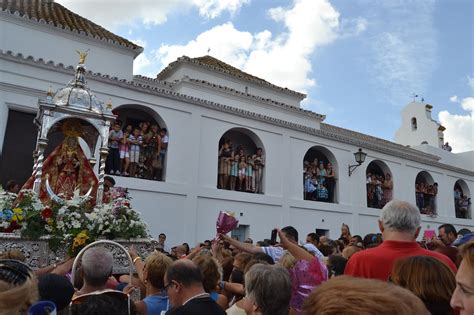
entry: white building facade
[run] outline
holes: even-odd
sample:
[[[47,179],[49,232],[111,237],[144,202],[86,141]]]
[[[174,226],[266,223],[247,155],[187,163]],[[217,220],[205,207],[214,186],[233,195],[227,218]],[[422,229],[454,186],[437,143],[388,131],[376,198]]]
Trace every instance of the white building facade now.
[[[147,114],[168,131],[169,143],[164,170],[164,182],[116,176],[117,186],[128,187],[133,199],[133,206],[141,212],[153,236],[164,231],[170,244],[200,241],[215,237],[215,220],[220,209],[234,211],[241,224],[240,235],[258,240],[269,238],[272,228],[293,225],[302,235],[317,230],[334,238],[339,237],[341,223],[349,224],[353,235],[377,232],[380,209],[367,207],[366,175],[368,166],[373,162],[393,176],[393,198],[415,203],[415,182],[419,173],[428,174],[428,183],[438,182],[437,216],[423,215],[423,228],[436,229],[441,223],[452,223],[458,228],[474,228],[473,219],[457,218],[454,207],[453,190],[457,182],[469,198],[474,190],[474,154],[470,152],[458,155],[440,149],[438,133],[427,138],[420,137],[411,142],[398,144],[323,123],[325,116],[302,109],[299,102],[306,96],[241,72],[209,56],[192,59],[184,56],[168,66],[154,79],[133,75],[133,60],[143,49],[92,24],[88,32],[72,30],[72,26],[64,26],[48,16],[34,19],[12,5],[3,4],[0,14],[0,135],[1,170],[33,167],[24,161],[5,165],[7,152],[11,147],[6,140],[13,113],[36,113],[38,99],[45,97],[50,85],[55,92],[72,79],[77,61],[76,49],[83,51],[90,50],[85,64],[90,71],[87,77],[89,88],[103,101],[110,100],[116,111],[127,109]],[[262,194],[217,189],[219,143],[228,131],[250,140],[264,151],[265,161]],[[336,177],[334,204],[303,199],[303,159],[312,148],[325,156],[335,169]],[[360,148],[367,153],[366,161],[349,176],[348,166],[354,164],[354,153]],[[67,9],[51,1],[39,1],[37,6],[50,5],[61,12]],[[412,113],[404,114],[403,130],[411,128]],[[397,135],[397,142],[408,138],[401,130]],[[423,128],[422,119],[417,118],[418,131]],[[30,8],[34,14],[39,8]],[[423,111],[427,106],[419,104]]]

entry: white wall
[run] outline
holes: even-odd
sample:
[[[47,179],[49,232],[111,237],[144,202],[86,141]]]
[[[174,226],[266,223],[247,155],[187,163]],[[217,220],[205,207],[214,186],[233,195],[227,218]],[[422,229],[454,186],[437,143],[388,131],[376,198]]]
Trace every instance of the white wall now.
[[[41,24],[5,14],[0,14],[0,50],[23,54],[25,57],[32,56],[36,59],[42,58],[46,61],[52,60],[56,63],[62,63],[66,66],[77,66],[79,59],[76,50],[83,51],[90,50],[86,60],[86,68],[91,71],[129,80],[133,80],[133,61],[136,53],[130,49],[105,43],[100,41],[83,36],[77,35],[69,31],[61,30],[49,25]]]

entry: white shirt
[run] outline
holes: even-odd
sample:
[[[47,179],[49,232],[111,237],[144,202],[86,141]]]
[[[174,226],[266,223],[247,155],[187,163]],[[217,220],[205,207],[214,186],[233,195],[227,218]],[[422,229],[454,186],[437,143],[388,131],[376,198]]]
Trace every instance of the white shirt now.
[[[285,251],[282,247],[261,247],[263,252],[268,255],[273,259],[275,263],[279,261],[283,255]]]
[[[308,251],[309,252],[319,258],[322,259],[324,256],[315,245],[310,243],[307,243],[303,245]]]

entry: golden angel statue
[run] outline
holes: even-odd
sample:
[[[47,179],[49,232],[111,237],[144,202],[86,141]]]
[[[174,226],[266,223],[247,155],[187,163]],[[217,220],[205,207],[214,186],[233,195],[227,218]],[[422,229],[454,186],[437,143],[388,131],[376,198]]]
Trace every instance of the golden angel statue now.
[[[87,51],[82,51],[76,50],[76,51],[79,55],[79,64],[84,64],[85,62],[85,60],[87,56],[90,49],[85,50]]]

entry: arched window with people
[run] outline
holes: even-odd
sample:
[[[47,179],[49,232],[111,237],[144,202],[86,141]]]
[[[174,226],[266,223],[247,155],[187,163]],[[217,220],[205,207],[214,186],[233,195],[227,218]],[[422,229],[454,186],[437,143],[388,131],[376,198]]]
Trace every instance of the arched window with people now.
[[[462,180],[457,180],[454,186],[454,202],[456,218],[472,219],[471,212],[471,198],[469,189],[466,183]]]
[[[109,154],[107,160],[106,173],[113,175],[131,177],[151,180],[164,181],[167,151],[169,141],[167,128],[162,118],[152,109],[145,106],[137,105],[122,105],[113,110],[113,114],[117,115],[117,120],[112,124],[109,136]]]
[[[337,172],[336,174],[337,167],[334,155],[326,148],[319,146],[312,146],[306,153],[303,160],[303,177],[304,199],[318,201],[334,203],[337,199],[336,195],[337,179]]]
[[[218,171],[217,188],[222,189],[251,193],[264,194],[265,155],[265,151],[262,143],[258,136],[250,130],[242,128],[232,128],[225,133],[221,138],[218,145]]]
[[[367,207],[376,208],[380,209],[387,203],[392,200],[393,196],[393,182],[392,175],[387,165],[383,162],[379,160],[374,160],[367,166],[366,173]]]
[[[438,190],[438,183],[434,182],[433,178],[429,173],[425,171],[420,171],[417,176],[415,182],[416,204],[421,214],[433,215],[437,215],[437,208],[436,201]]]

